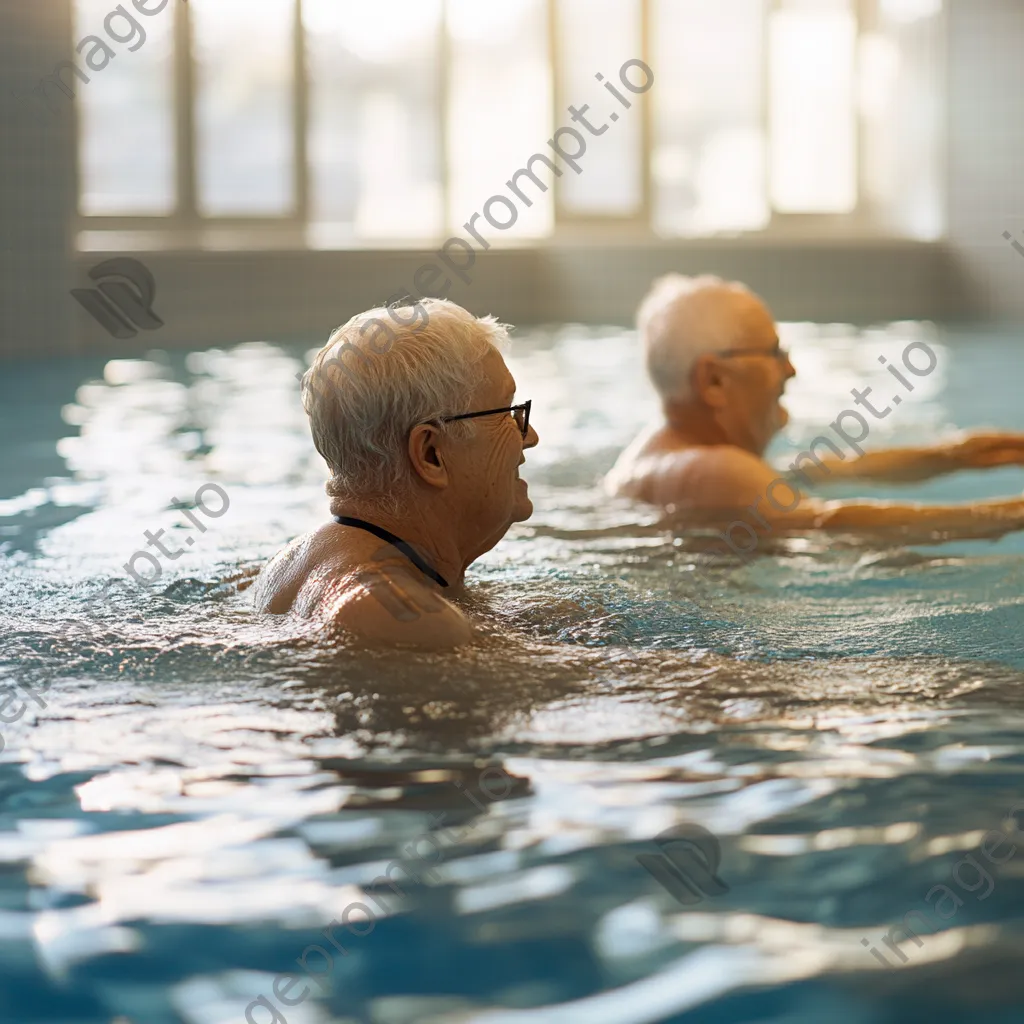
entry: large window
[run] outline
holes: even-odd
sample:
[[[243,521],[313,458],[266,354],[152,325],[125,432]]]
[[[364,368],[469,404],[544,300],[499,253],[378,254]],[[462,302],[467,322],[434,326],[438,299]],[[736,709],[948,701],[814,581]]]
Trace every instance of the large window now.
[[[80,138],[80,210],[83,228],[178,228],[259,225],[302,231],[311,245],[433,242],[457,230],[536,153],[553,154],[548,140],[586,103],[610,129],[589,138],[586,158],[557,178],[539,166],[545,188],[530,186],[531,201],[501,240],[534,239],[571,233],[589,224],[623,226],[633,235],[696,236],[743,232],[887,233],[932,239],[941,234],[942,0],[235,0],[145,1],[152,13],[109,22],[110,0],[75,0],[78,64],[91,80],[75,86]],[[610,92],[624,63],[636,58],[651,66],[655,85],[644,94],[626,93],[628,108]]]

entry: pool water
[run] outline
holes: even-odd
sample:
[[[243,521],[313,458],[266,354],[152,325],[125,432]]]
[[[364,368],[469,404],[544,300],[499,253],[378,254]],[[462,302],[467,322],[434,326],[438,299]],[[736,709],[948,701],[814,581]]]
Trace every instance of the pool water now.
[[[665,530],[653,510],[605,497],[596,482],[656,410],[631,333],[569,325],[515,334],[508,360],[542,439],[523,467],[537,511],[471,570],[469,588],[483,639],[453,655],[369,654],[326,646],[299,621],[253,617],[245,584],[284,542],[327,518],[323,468],[310,443],[294,376],[309,354],[259,342],[224,350],[6,365],[0,378],[0,680],[0,734],[0,1021],[21,1024],[218,1024],[646,1022],[1020,1022],[1024,1017],[1024,537],[915,546],[811,535],[772,540],[715,575],[699,571],[712,538]],[[925,443],[958,426],[1024,430],[1019,340],[994,331],[783,324],[799,374],[787,393],[792,422],[769,453],[784,464],[851,404],[851,387],[888,386],[877,356],[896,358],[910,340],[925,340],[938,355],[938,367],[890,417],[873,424],[868,446]],[[835,488],[828,492],[951,502],[1021,493],[1020,468],[959,475],[912,487]],[[699,883],[684,903],[636,859],[673,851],[667,868]],[[654,841],[666,830],[699,826],[711,834],[698,862]],[[146,530],[179,555],[145,559]],[[708,865],[728,890],[706,888]],[[154,584],[135,586],[124,563]]]

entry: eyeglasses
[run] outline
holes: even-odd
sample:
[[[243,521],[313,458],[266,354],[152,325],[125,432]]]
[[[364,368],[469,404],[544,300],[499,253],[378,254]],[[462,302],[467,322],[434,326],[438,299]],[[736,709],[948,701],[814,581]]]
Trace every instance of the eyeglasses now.
[[[440,422],[448,422],[504,413],[512,413],[517,426],[520,430],[525,440],[529,427],[529,422],[532,400],[527,400],[526,402],[508,407],[492,409],[439,418]]]
[[[755,348],[734,348],[713,353],[711,354],[726,358],[737,356],[751,355],[772,357],[781,362],[789,357],[789,351],[783,348],[780,341],[776,341],[775,345],[771,349]]]

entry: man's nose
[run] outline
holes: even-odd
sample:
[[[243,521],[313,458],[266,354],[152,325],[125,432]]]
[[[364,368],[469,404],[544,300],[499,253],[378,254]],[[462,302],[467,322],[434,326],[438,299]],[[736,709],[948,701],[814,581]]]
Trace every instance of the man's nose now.
[[[787,353],[784,366],[785,377],[787,380],[796,376],[797,372],[791,361],[790,357]]]
[[[529,424],[528,431],[523,443],[523,450],[534,447],[539,443],[539,436],[533,425]]]

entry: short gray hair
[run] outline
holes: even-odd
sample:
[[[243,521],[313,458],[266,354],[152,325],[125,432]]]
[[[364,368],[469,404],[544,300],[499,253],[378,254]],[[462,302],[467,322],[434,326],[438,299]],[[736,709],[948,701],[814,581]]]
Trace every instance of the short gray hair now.
[[[663,399],[683,401],[691,397],[691,374],[696,360],[701,354],[724,350],[736,345],[741,329],[732,305],[723,301],[732,293],[757,298],[740,282],[727,282],[713,275],[693,277],[672,273],[655,280],[640,306],[637,315],[638,331],[644,346],[648,375]]]
[[[443,416],[467,412],[469,396],[482,379],[481,360],[507,340],[507,327],[491,316],[478,318],[449,300],[427,298],[408,305],[375,308],[359,314],[334,331],[302,379],[302,403],[308,417],[314,444],[331,471],[327,492],[332,498],[332,512],[347,502],[396,510],[413,479],[405,445],[411,426]],[[441,425],[443,430],[457,437],[471,436],[474,427],[468,422]]]

